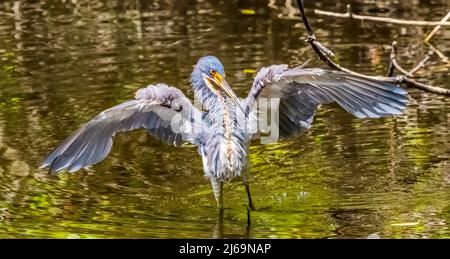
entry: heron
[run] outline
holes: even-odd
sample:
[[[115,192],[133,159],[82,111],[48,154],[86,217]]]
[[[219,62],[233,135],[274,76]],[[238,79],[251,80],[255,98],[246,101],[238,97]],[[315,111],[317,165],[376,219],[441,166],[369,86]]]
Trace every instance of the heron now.
[[[237,178],[243,182],[248,199],[248,211],[255,209],[251,196],[248,173],[250,140],[260,137],[264,134],[263,129],[247,130],[247,126],[258,124],[257,101],[263,98],[277,98],[278,105],[271,109],[276,110],[279,140],[295,137],[310,128],[316,111],[319,106],[335,102],[347,112],[359,118],[376,118],[402,114],[408,103],[407,91],[397,85],[362,76],[331,70],[317,68],[291,67],[285,64],[262,67],[255,76],[247,97],[238,98],[227,81],[224,67],[218,58],[213,56],[204,56],[198,60],[190,76],[190,82],[194,93],[194,97],[202,106],[196,105],[177,88],[161,83],[150,85],[137,91],[134,99],[122,103],[103,111],[83,125],[59,144],[43,161],[41,168],[49,168],[49,173],[54,174],[63,171],[74,172],[102,161],[110,152],[115,134],[143,128],[153,137],[174,146],[182,146],[189,143],[198,147],[198,152],[202,159],[204,175],[211,183],[212,191],[218,207],[222,211],[224,206],[223,187],[225,183]]]

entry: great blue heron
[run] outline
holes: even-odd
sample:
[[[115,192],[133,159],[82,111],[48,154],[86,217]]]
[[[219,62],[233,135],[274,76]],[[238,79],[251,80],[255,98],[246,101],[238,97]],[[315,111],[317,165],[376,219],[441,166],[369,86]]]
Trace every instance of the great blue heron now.
[[[205,177],[210,179],[214,195],[219,208],[223,209],[223,183],[241,176],[248,195],[248,209],[254,209],[250,193],[246,168],[248,161],[248,147],[251,139],[258,136],[261,130],[252,131],[246,130],[246,125],[256,124],[255,105],[261,97],[279,98],[279,105],[275,108],[278,114],[279,138],[284,139],[298,134],[311,126],[316,108],[321,104],[336,102],[348,112],[359,118],[376,118],[396,114],[401,114],[407,103],[407,92],[396,85],[341,72],[318,69],[289,68],[288,65],[274,65],[263,68],[256,75],[249,93],[245,99],[239,100],[225,79],[224,67],[216,57],[208,56],[201,58],[195,66],[190,78],[196,99],[202,104],[203,108],[197,109],[179,89],[163,84],[151,85],[137,91],[135,99],[120,104],[104,111],[89,121],[62,142],[43,162],[42,167],[48,167],[51,174],[65,169],[72,172],[99,162],[105,158],[111,149],[113,136],[117,133],[142,128],[146,129],[152,136],[173,145],[178,146],[185,142],[198,146],[198,151],[202,158]]]

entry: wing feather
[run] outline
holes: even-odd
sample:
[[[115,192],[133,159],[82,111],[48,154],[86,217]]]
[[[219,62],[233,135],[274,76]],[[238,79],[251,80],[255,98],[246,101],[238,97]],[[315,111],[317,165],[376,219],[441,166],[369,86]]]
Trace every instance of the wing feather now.
[[[280,98],[280,104],[278,108],[279,125],[282,138],[294,135],[311,126],[313,115],[319,105],[334,102],[338,103],[344,110],[359,118],[376,118],[401,114],[408,102],[407,91],[393,84],[337,71],[332,71],[320,69],[307,69],[295,68],[291,69],[286,65],[274,65],[260,70],[256,76],[248,97],[243,101],[245,110],[250,112],[259,97],[270,98]]]
[[[54,173],[66,169],[71,172],[76,171],[87,166],[101,162],[109,153],[113,143],[113,138],[116,133],[129,131],[140,128],[144,128],[153,136],[164,141],[169,144],[177,146],[185,142],[190,142],[197,145],[202,139],[190,132],[190,128],[185,128],[199,121],[202,117],[201,113],[196,109],[180,90],[163,84],[159,84],[141,89],[136,93],[136,99],[128,101],[113,107],[102,112],[89,121],[67,138],[48,155],[40,167],[49,167],[49,172]],[[174,124],[177,128],[173,128]]]

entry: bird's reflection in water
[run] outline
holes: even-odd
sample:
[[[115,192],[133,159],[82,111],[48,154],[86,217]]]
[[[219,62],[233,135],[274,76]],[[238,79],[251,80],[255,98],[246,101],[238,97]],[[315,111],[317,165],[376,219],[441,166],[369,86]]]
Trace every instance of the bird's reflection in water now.
[[[218,211],[216,222],[213,228],[212,237],[212,238],[217,239],[223,239],[224,237],[224,211],[223,209]],[[245,231],[242,235],[242,238],[247,239],[251,238],[250,237],[251,221],[251,212],[249,208],[247,211],[247,217],[246,222]]]

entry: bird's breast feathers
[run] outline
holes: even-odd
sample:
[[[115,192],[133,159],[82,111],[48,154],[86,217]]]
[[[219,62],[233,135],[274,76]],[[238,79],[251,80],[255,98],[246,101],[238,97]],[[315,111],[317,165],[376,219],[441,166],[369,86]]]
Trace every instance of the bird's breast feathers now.
[[[205,172],[211,174],[222,181],[227,181],[232,179],[241,175],[241,172],[245,166],[247,161],[245,149],[246,151],[247,140],[245,134],[236,116],[235,109],[234,110],[227,106],[222,106],[214,110],[212,114],[214,118],[211,126],[212,132],[212,136],[205,144],[205,149],[207,158]]]

